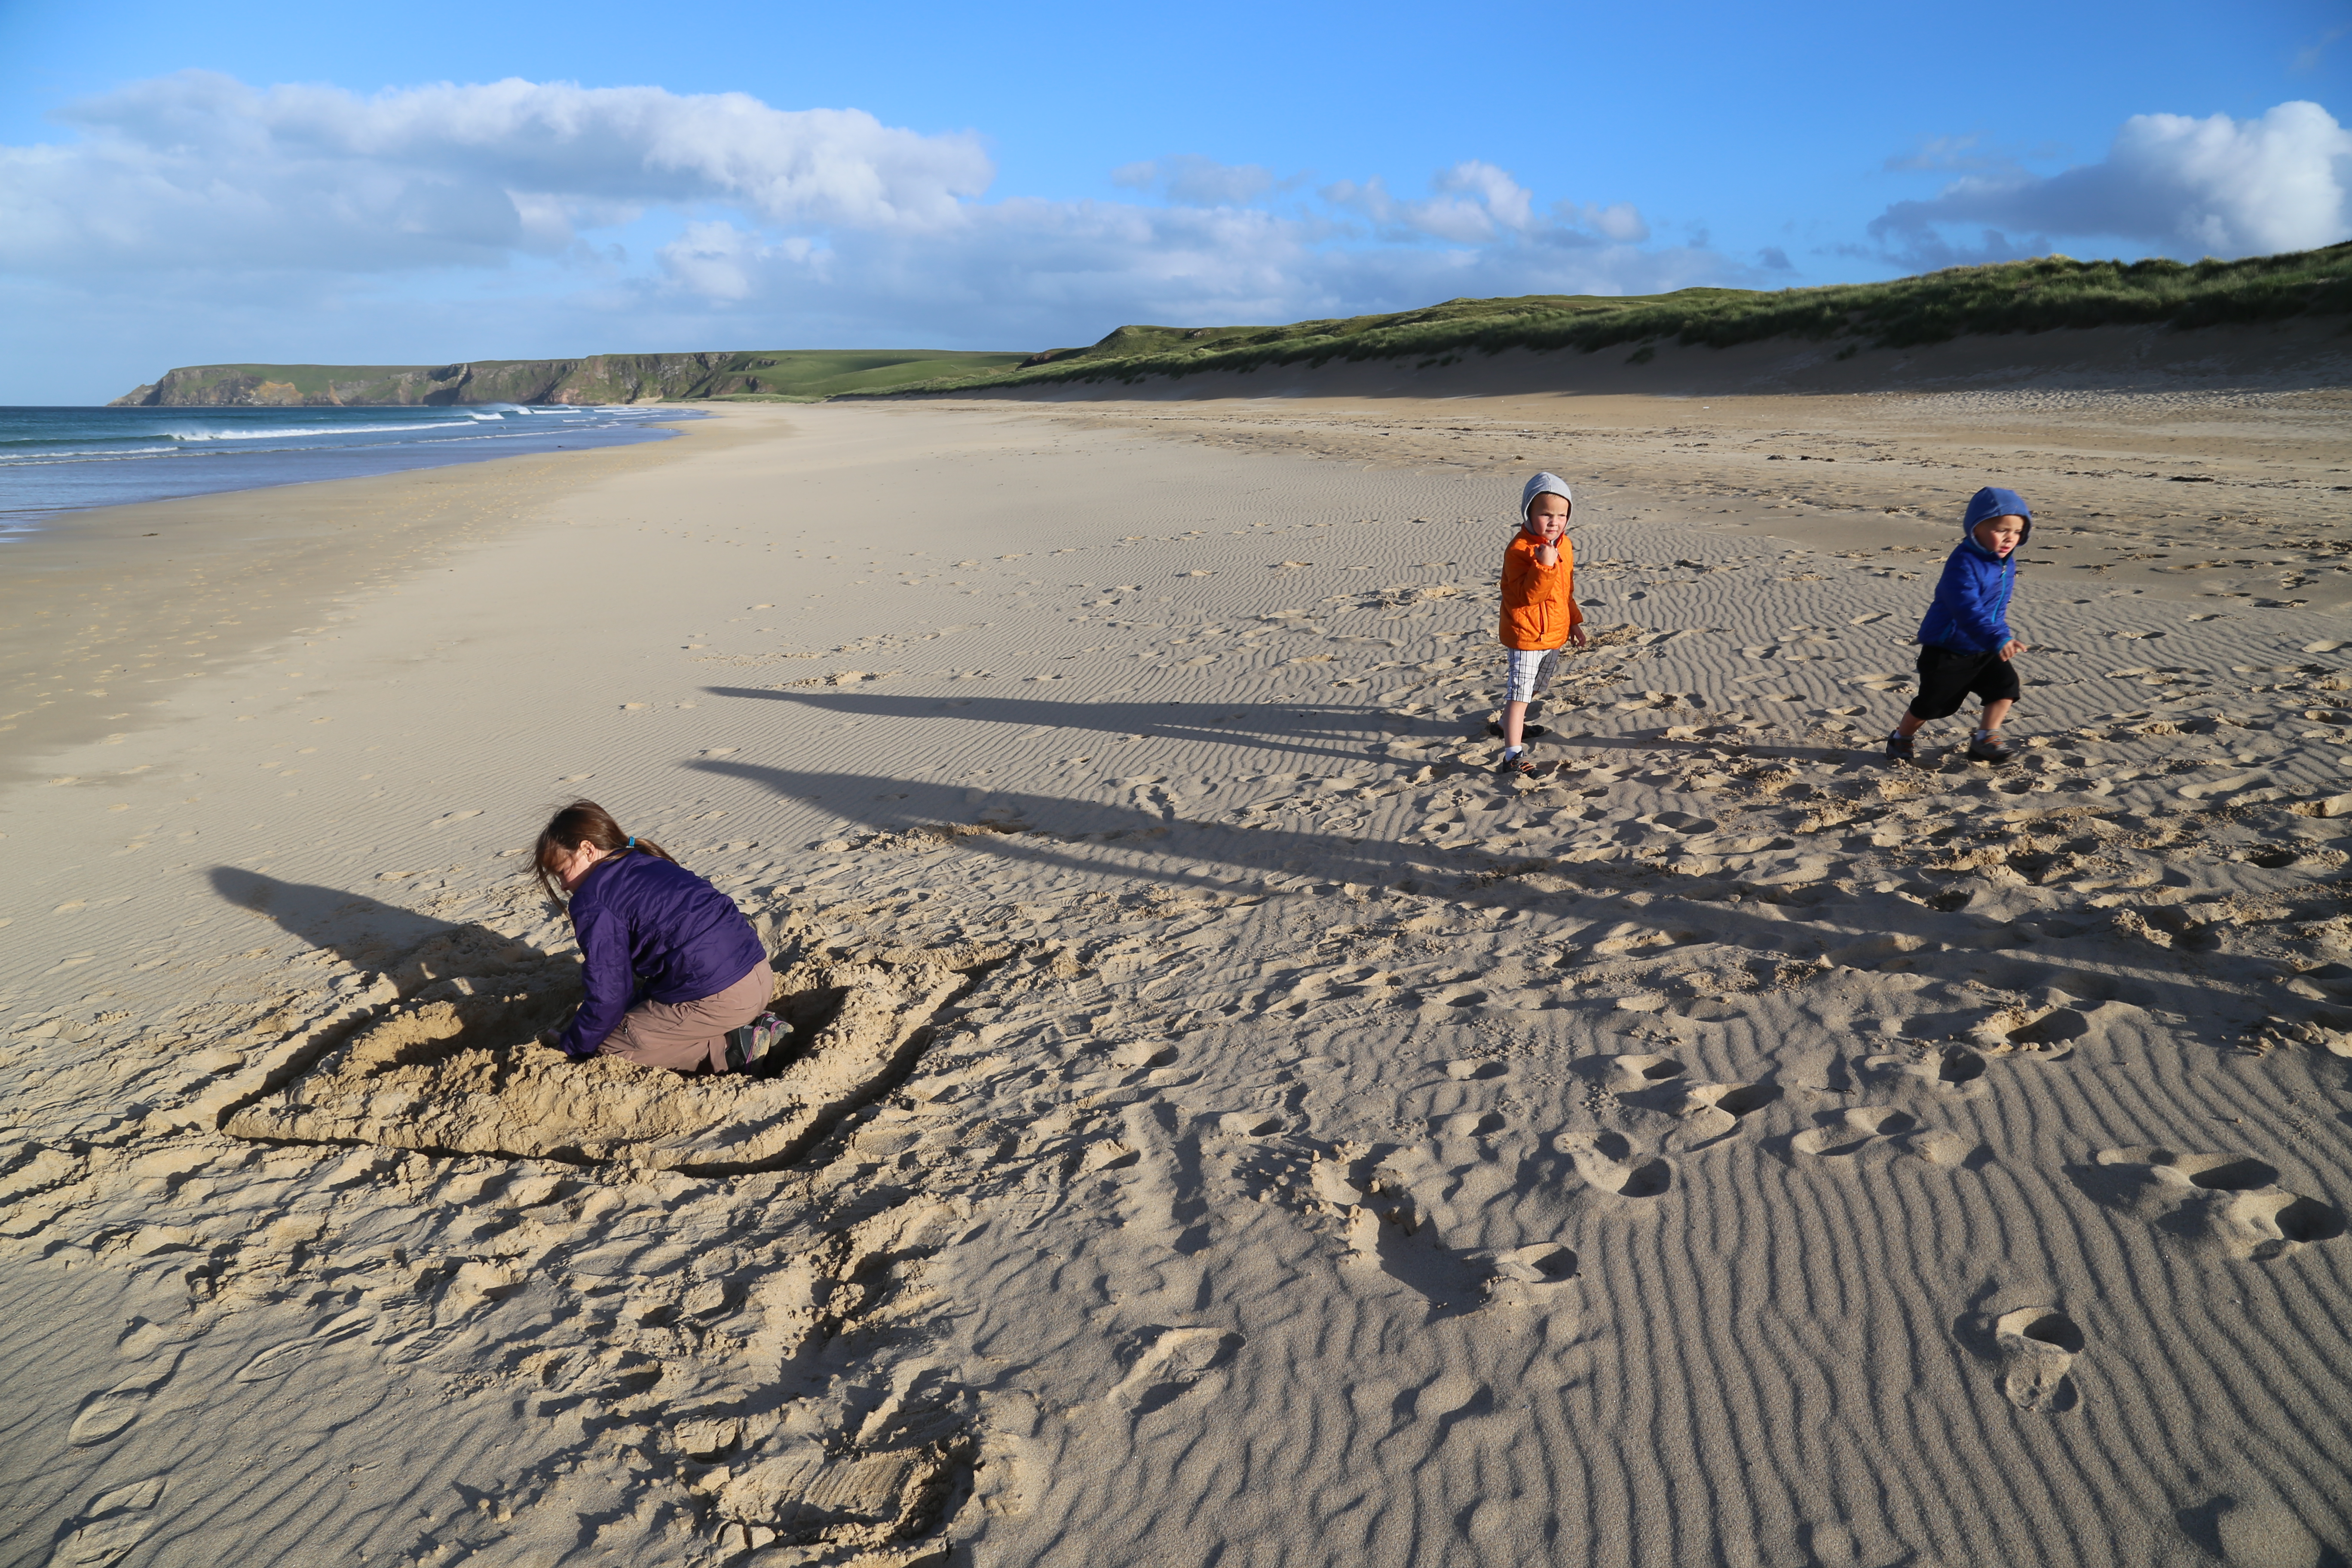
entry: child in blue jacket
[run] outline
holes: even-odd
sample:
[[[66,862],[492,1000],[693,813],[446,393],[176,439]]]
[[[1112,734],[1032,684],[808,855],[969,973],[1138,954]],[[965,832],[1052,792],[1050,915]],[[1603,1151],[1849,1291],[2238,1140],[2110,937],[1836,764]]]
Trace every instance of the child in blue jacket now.
[[[2026,646],[2016,638],[2006,618],[2016,580],[2015,552],[2030,536],[2032,521],[2029,505],[2013,490],[1988,486],[1972,496],[1964,517],[1963,539],[1948,558],[1917,636],[1919,691],[1886,742],[1889,762],[1910,763],[1914,757],[1914,737],[1924,722],[1950,716],[1972,692],[1982,702],[1982,721],[1966,750],[1969,759],[1996,763],[2010,761],[2015,752],[2000,740],[2000,729],[2021,689],[2011,661]]]

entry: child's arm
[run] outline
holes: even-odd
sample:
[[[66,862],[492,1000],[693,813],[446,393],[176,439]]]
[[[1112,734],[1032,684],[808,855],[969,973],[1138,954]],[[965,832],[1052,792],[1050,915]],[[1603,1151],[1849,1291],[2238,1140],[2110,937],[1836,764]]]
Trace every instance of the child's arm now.
[[[1529,589],[1528,579],[1535,570],[1531,556],[1514,550],[1507,550],[1501,574],[1501,595],[1506,605],[1525,604],[1528,596]]]
[[[556,1040],[557,1047],[576,1059],[588,1059],[619,1025],[631,1001],[634,987],[625,921],[599,910],[589,911],[585,919],[575,922],[575,938],[583,958],[583,981],[586,997]]]
[[[1969,558],[1964,549],[1948,558],[1936,592],[1932,608],[1943,611],[1951,631],[1976,652],[1999,652],[2006,659],[2012,635],[2003,617],[2005,573]]]

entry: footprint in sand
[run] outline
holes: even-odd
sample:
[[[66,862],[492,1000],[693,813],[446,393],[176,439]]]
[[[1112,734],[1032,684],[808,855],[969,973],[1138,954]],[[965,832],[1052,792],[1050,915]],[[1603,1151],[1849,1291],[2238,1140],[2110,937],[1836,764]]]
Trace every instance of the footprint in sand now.
[[[1861,1064],[1865,1072],[1889,1074],[1900,1079],[1914,1079],[1944,1093],[1970,1094],[1982,1092],[1981,1079],[1987,1068],[1986,1058],[1976,1049],[1954,1044],[1921,1056],[1880,1055],[1864,1058]]]
[[[1907,1113],[1886,1107],[1859,1107],[1826,1117],[1814,1128],[1796,1134],[1790,1144],[1796,1152],[1822,1157],[1843,1157],[1857,1153],[1872,1143],[1909,1132],[1917,1126],[1916,1119]]]
[[[1674,1168],[1664,1158],[1644,1157],[1624,1138],[1617,1133],[1604,1133],[1593,1138],[1580,1134],[1562,1134],[1554,1140],[1554,1151],[1570,1156],[1580,1177],[1591,1188],[1618,1197],[1641,1200],[1659,1197],[1672,1189],[1675,1177]]]
[[[105,1492],[94,1500],[71,1533],[58,1544],[50,1560],[58,1568],[105,1568],[126,1555],[147,1537],[156,1521],[152,1511],[165,1489],[165,1478],[154,1477]]]
[[[2093,1198],[2146,1219],[2161,1231],[2234,1256],[2267,1261],[2305,1246],[2335,1239],[2347,1230],[2343,1214],[2330,1204],[2294,1193],[2278,1184],[2279,1171],[2259,1159],[2216,1153],[2184,1153],[2158,1148],[2135,1147],[2095,1152],[2091,1167],[2076,1167],[2070,1173]]]
[[[1735,1131],[1744,1118],[1781,1098],[1779,1086],[1768,1083],[1693,1084],[1685,1088],[1683,1117],[1694,1139],[1709,1142]]]
[[[2084,1335],[2066,1314],[2046,1306],[2029,1306],[2002,1314],[1994,1324],[1995,1342],[2003,1363],[2001,1387],[2005,1395],[2021,1410],[2040,1414],[2072,1408],[2077,1400],[2070,1377],[2071,1367],[2084,1348]]]
[[[361,1308],[347,1311],[325,1323],[309,1336],[273,1346],[259,1352],[234,1375],[233,1382],[256,1383],[281,1376],[323,1348],[363,1332],[376,1322],[376,1315],[372,1309]]]
[[[1231,1359],[1244,1342],[1242,1336],[1211,1327],[1191,1326],[1146,1330],[1127,1374],[1108,1396],[1110,1403],[1132,1407],[1140,1415],[1171,1403]]]
[[[1621,1089],[1637,1089],[1664,1082],[1684,1075],[1687,1070],[1682,1062],[1668,1056],[1654,1054],[1629,1054],[1615,1057],[1611,1064],[1612,1087]]]
[[[166,1357],[88,1400],[68,1430],[68,1444],[74,1447],[88,1447],[111,1439],[133,1425],[153,1395],[163,1388],[176,1369],[182,1352],[175,1347]]]
[[[1965,1139],[1948,1130],[1921,1128],[1916,1118],[1903,1111],[1882,1106],[1866,1106],[1819,1116],[1816,1126],[1795,1135],[1789,1145],[1797,1153],[1843,1160],[1874,1150],[1916,1154],[1937,1165],[1956,1165],[1968,1155],[1970,1146]]]
[[[1486,1300],[1490,1304],[1531,1307],[1554,1305],[1565,1296],[1580,1271],[1580,1261],[1574,1249],[1550,1241],[1503,1251],[1491,1257],[1491,1276],[1486,1282]]]

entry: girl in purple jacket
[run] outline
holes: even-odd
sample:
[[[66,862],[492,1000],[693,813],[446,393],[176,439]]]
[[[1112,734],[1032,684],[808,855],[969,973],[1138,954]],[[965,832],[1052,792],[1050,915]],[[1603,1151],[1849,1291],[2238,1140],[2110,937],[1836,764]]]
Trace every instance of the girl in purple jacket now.
[[[730,898],[678,864],[657,845],[624,834],[616,821],[597,804],[583,799],[557,812],[537,840],[535,873],[551,898],[565,893],[583,961],[586,999],[552,1043],[577,1061],[602,1054],[683,1072],[745,1070],[780,1028],[766,1014],[773,980],[762,942]]]

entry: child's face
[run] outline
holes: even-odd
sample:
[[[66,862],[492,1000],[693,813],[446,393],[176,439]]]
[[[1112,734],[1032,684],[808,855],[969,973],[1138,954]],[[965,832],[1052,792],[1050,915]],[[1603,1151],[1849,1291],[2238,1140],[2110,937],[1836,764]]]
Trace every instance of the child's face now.
[[[2006,558],[2017,546],[2024,534],[2025,520],[2018,515],[2003,515],[1985,520],[1978,524],[1973,531],[1973,537],[1979,545],[1998,557]]]
[[[1530,505],[1526,526],[1528,533],[1544,544],[1554,545],[1563,537],[1570,511],[1570,502],[1557,495],[1547,493],[1538,496]]]

